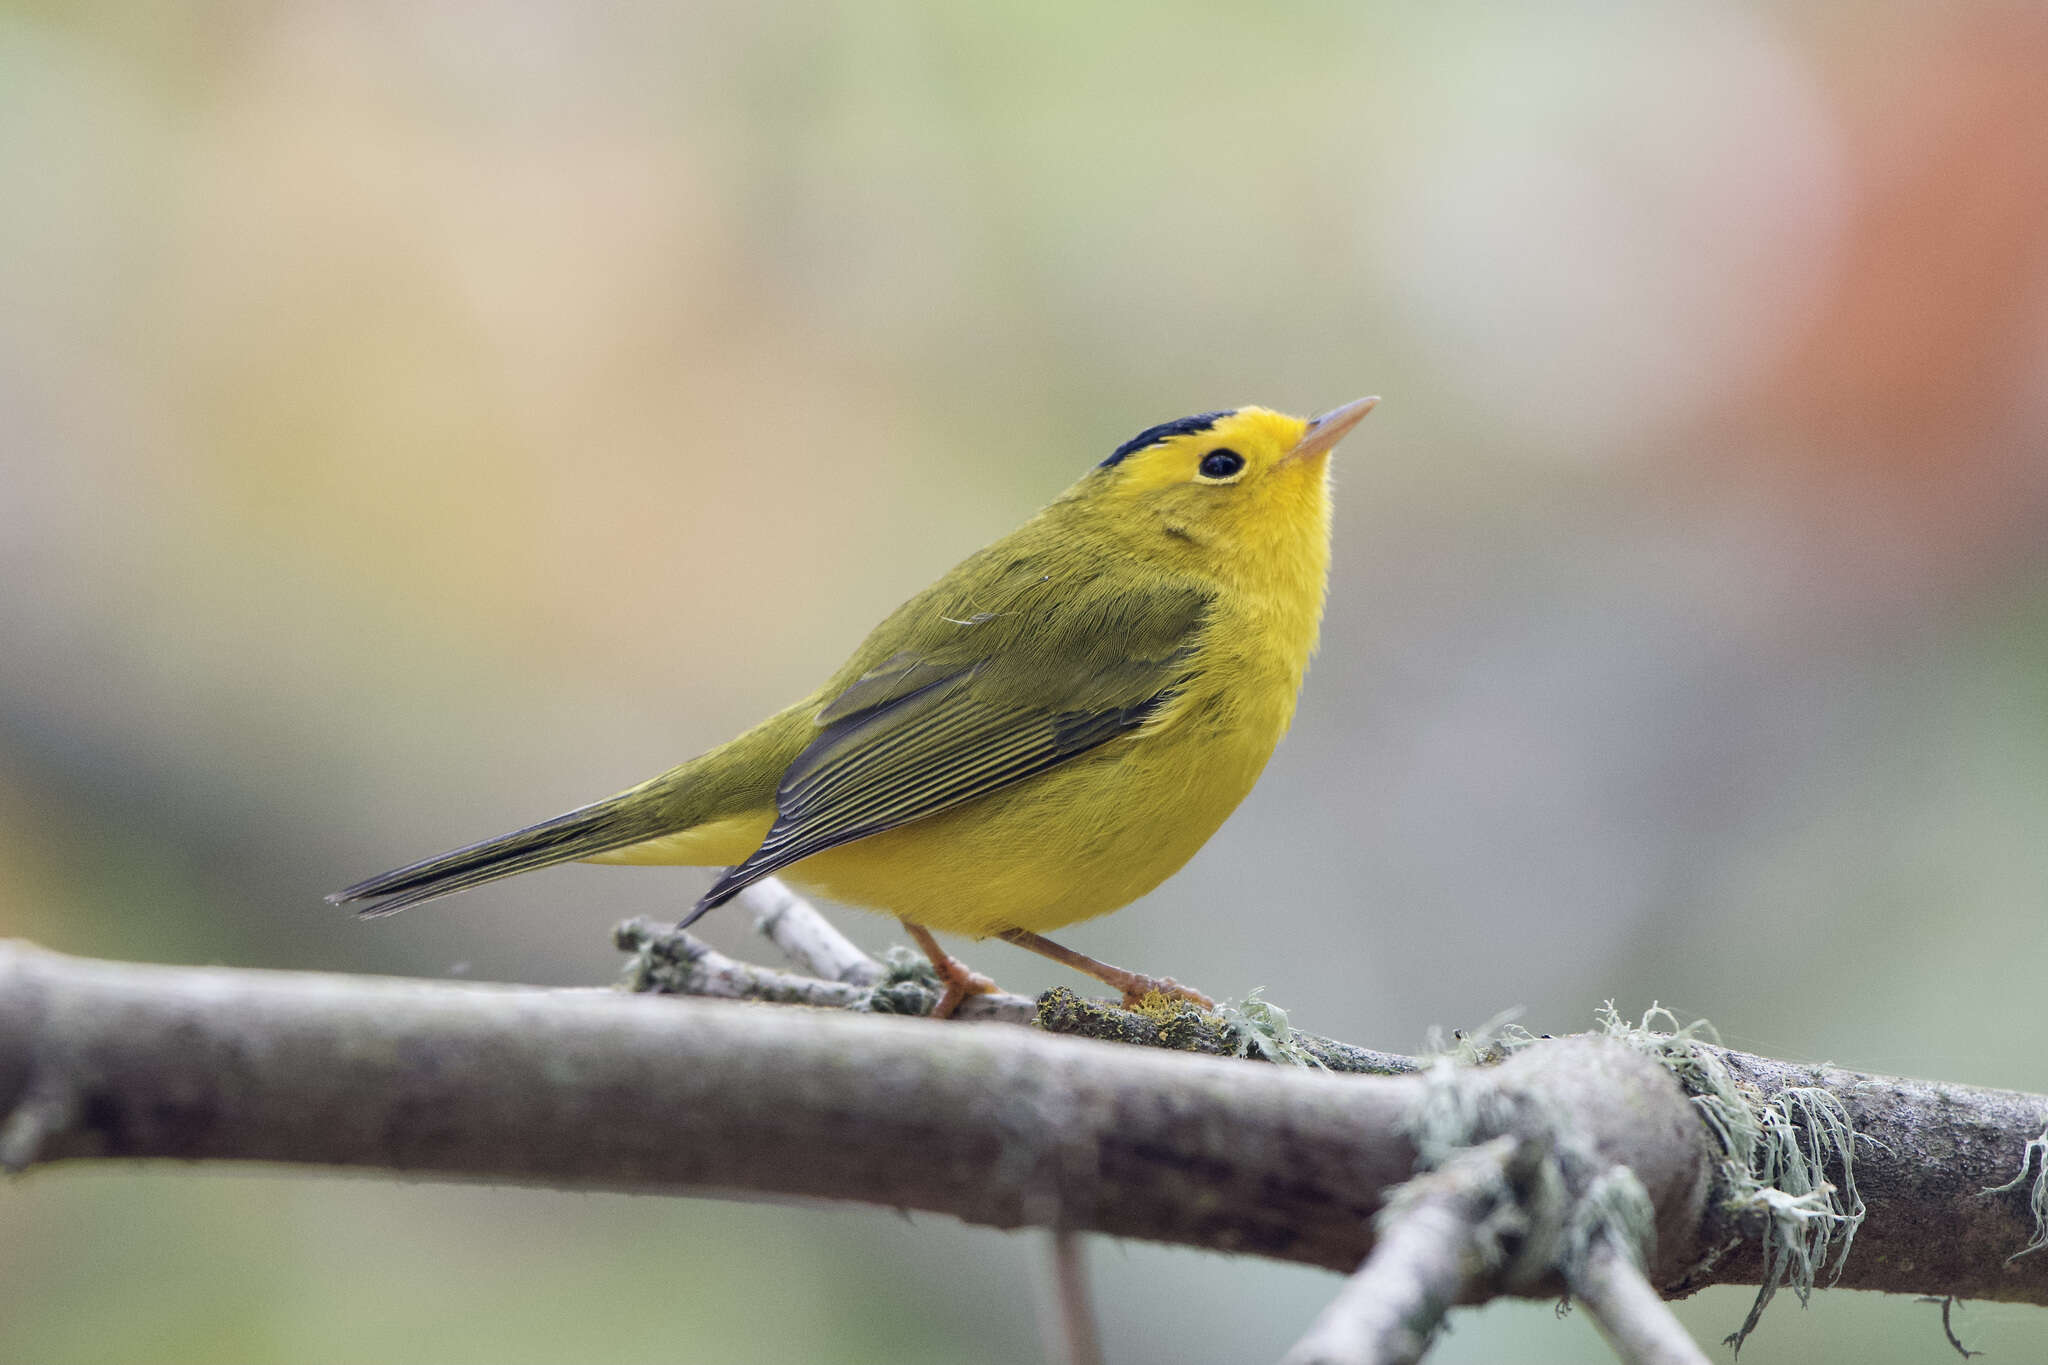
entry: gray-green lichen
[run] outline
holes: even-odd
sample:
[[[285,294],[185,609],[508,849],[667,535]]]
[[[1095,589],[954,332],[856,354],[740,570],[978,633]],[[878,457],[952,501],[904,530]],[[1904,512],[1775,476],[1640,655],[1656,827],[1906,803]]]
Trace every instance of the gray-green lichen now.
[[[1510,1290],[1528,1290],[1555,1272],[1575,1285],[1599,1246],[1608,1242],[1640,1268],[1654,1258],[1656,1209],[1641,1180],[1628,1168],[1603,1161],[1567,1106],[1526,1090],[1505,1091],[1481,1076],[1484,1069],[1540,1040],[1513,1025],[1505,1015],[1476,1030],[1430,1041],[1436,1055],[1426,1074],[1428,1084],[1406,1123],[1422,1170],[1442,1169],[1460,1160],[1495,1134],[1516,1134],[1512,1193],[1489,1215],[1487,1236],[1513,1251],[1512,1257],[1490,1267]]]
[[[1215,1012],[1236,1041],[1235,1056],[1256,1057],[1267,1062],[1328,1070],[1321,1060],[1300,1041],[1290,1027],[1287,1011],[1263,998],[1263,988],[1254,988],[1242,1002],[1225,1001]]]
[[[1669,1011],[1653,1004],[1638,1023],[1630,1024],[1608,1003],[1599,1013],[1602,1032],[1662,1063],[1683,1084],[1720,1148],[1719,1197],[1723,1208],[1751,1227],[1760,1227],[1764,1245],[1764,1269],[1758,1293],[1744,1322],[1726,1341],[1738,1351],[1779,1288],[1789,1287],[1805,1304],[1824,1269],[1831,1281],[1839,1276],[1866,1211],[1854,1178],[1855,1143],[1859,1137],[1840,1098],[1818,1087],[1789,1087],[1767,1098],[1737,1083],[1714,1054],[1697,1045],[1713,1030],[1704,1019],[1682,1027]],[[1826,1176],[1829,1166],[1840,1167],[1839,1186]],[[1669,1024],[1668,1031],[1651,1027],[1660,1020]]]
[[[613,931],[614,947],[629,956],[622,970],[619,988],[632,993],[676,994],[685,992],[694,958],[687,945],[692,941],[663,933],[658,926],[645,919],[633,919],[616,924]]]
[[[901,946],[893,946],[884,953],[882,978],[872,987],[868,997],[854,1008],[869,1013],[925,1016],[930,1014],[940,999],[943,988],[929,959],[922,954]]]
[[[1066,988],[1058,986],[1038,998],[1037,1024],[1045,1031],[1211,1055],[1313,1066],[1329,1071],[1382,1075],[1409,1074],[1423,1069],[1417,1059],[1362,1048],[1290,1028],[1285,1011],[1259,998],[1257,991],[1241,1005],[1223,1007],[1211,1014],[1186,1001],[1169,1000],[1138,1010],[1125,1009],[1115,1003],[1085,998]]]

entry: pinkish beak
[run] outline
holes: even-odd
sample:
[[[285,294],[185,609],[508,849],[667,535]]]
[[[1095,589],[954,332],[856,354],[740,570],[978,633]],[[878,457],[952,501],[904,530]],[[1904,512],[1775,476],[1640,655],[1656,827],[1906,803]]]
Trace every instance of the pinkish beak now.
[[[1328,452],[1381,401],[1376,395],[1356,400],[1326,412],[1312,419],[1295,447],[1283,458],[1282,463],[1310,459]]]

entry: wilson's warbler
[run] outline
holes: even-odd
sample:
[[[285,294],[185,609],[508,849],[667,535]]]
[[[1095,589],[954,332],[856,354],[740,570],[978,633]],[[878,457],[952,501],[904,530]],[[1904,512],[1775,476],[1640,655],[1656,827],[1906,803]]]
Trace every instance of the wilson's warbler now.
[[[1114,910],[1148,892],[1186,863],[1249,792],[1289,724],[1322,617],[1329,557],[1328,453],[1378,400],[1366,397],[1307,421],[1258,407],[1205,413],[1151,427],[1123,444],[1023,527],[974,554],[889,616],[820,689],[729,742],[634,788],[549,821],[368,879],[328,898],[380,916],[514,874],[573,860],[727,867],[684,924],[775,872],[802,888],[898,917],[931,957],[947,987],[939,1014],[990,984],[941,951],[928,929],[1002,938],[1085,970],[1134,999],[1160,989],[1208,1004],[1200,994],[1083,957],[1038,934]]]

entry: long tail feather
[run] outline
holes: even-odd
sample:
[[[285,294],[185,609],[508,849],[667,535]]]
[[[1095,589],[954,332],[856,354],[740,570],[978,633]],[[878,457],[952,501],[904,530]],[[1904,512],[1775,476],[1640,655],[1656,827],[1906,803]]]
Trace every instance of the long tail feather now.
[[[540,823],[372,877],[326,897],[333,904],[370,901],[356,912],[364,918],[380,917],[509,876],[591,856],[642,841],[654,833],[644,815],[615,797]]]

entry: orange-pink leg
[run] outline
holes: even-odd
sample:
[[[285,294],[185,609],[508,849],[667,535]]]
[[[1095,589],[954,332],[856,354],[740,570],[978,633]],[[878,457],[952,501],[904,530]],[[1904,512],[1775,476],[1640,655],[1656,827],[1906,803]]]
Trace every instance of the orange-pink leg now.
[[[991,979],[970,969],[943,949],[929,930],[918,924],[904,921],[903,926],[917,944],[927,955],[944,987],[940,1000],[931,1012],[933,1018],[950,1018],[968,995],[994,993],[999,989]]]
[[[1021,929],[1001,931],[998,936],[1009,943],[1043,955],[1099,980],[1121,992],[1126,1007],[1136,1006],[1145,996],[1156,992],[1166,997],[1187,1000],[1205,1009],[1214,1010],[1215,1002],[1201,992],[1180,985],[1170,978],[1154,977],[1122,969],[1067,948],[1041,936]]]

